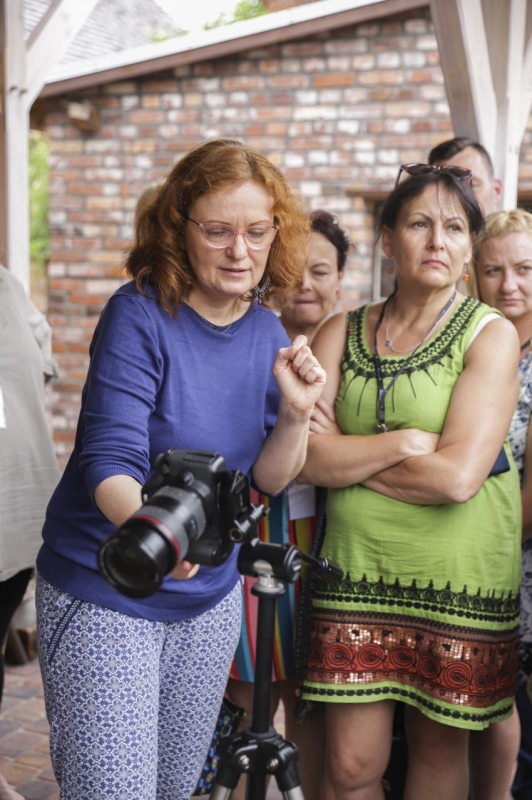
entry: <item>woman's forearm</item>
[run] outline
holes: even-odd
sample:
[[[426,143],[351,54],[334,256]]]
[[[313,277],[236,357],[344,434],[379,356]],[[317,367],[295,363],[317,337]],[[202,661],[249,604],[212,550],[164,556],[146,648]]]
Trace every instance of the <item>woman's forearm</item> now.
[[[464,359],[465,367],[454,387],[438,448],[433,454],[409,459],[364,481],[364,486],[389,497],[413,504],[426,504],[465,503],[477,494],[489,475],[506,437],[518,397],[518,342],[515,329],[506,319],[496,319],[485,327],[468,350]]]
[[[116,475],[102,481],[94,491],[94,499],[100,511],[115,525],[119,526],[141,506],[141,485],[132,477],[125,475]]]
[[[307,458],[299,477],[303,482],[328,488],[341,488],[360,483],[374,475],[395,465],[412,456],[432,452],[438,444],[438,435],[412,429],[405,429],[382,434],[367,436],[345,435],[326,435],[314,434],[309,439]]]
[[[408,503],[422,505],[436,505],[450,503],[464,503],[476,495],[488,476],[495,459],[490,456],[480,465],[477,458],[471,458],[465,449],[458,446],[448,446],[430,455],[410,458],[363,481],[364,486],[388,497]]]
[[[270,435],[266,440],[259,456],[252,468],[253,481],[261,491],[268,494],[275,494],[281,491],[298,475],[304,463],[306,457],[310,417],[310,413],[298,413],[288,408],[281,406],[275,427]]]

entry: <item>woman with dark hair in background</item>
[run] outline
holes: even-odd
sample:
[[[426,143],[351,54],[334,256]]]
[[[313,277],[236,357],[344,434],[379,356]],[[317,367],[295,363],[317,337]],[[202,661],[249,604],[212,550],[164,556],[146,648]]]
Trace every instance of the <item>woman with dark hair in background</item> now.
[[[221,567],[197,566],[181,560],[155,593],[141,600],[120,595],[105,582],[97,567],[97,548],[141,505],[141,486],[153,471],[157,455],[171,448],[219,452],[228,470],[241,469],[265,492],[278,493],[298,472],[305,458],[310,415],[324,383],[324,373],[301,336],[291,345],[276,317],[260,301],[291,296],[300,284],[309,227],[306,215],[280,172],[262,154],[236,141],[219,139],[196,146],[181,159],[137,218],[134,244],[125,263],[132,280],[112,296],[103,311],[92,341],[90,369],[84,391],[74,451],[49,505],[38,562],[38,645],[49,722],[52,762],[63,800],[117,800],[188,800],[198,778],[211,739],[240,629],[241,592],[235,552]]]
[[[511,715],[518,644],[518,590],[520,579],[520,518],[518,477],[505,440],[517,397],[518,342],[514,327],[478,301],[460,295],[454,287],[471,255],[472,241],[482,228],[482,214],[471,188],[471,173],[463,168],[405,164],[400,171],[397,184],[384,205],[380,227],[384,252],[396,262],[397,289],[389,299],[328,320],[314,341],[314,352],[327,369],[328,381],[323,400],[333,405],[343,435],[312,435],[301,479],[328,487],[327,525],[322,554],[343,567],[346,579],[334,588],[318,578],[313,598],[310,647],[303,697],[326,703],[326,768],[321,791],[321,800],[377,800],[383,797],[382,778],[390,753],[395,700],[404,701],[409,760],[404,800],[466,800],[468,791],[468,733]]]
[[[320,326],[332,313],[337,299],[350,245],[347,234],[329,212],[318,209],[309,214],[311,231],[302,286],[294,299],[280,309],[280,319],[292,342],[300,335],[306,335],[310,345]],[[305,800],[319,800],[319,785],[323,769],[323,720],[319,717],[296,726],[294,721],[296,693],[298,686],[294,655],[294,641],[297,609],[299,604],[300,581],[296,584],[285,584],[285,593],[277,602],[277,612],[272,695],[272,720],[280,700],[285,708],[285,737],[297,745],[299,752],[299,772]],[[269,516],[260,524],[260,535],[263,541],[280,544],[289,543],[297,545],[306,553],[310,553],[315,529],[315,488],[295,483],[280,496],[259,498],[270,510]],[[231,672],[228,688],[228,696],[247,711],[241,726],[249,724],[252,704],[256,641],[257,600],[250,590],[255,580],[245,577],[244,582],[244,608],[241,637]],[[236,800],[245,797],[245,780],[241,780],[233,795]],[[329,412],[319,409],[319,400],[313,413],[325,416]],[[334,425],[334,415],[329,415],[326,420],[329,425]]]

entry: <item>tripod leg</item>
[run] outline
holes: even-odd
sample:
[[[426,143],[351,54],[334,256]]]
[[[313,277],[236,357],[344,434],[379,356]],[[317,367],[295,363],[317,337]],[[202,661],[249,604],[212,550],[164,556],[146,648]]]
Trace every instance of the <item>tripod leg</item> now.
[[[210,800],[230,800],[233,790],[219,785],[220,784],[215,784],[214,788],[210,795]]]
[[[304,796],[300,786],[295,788],[282,792],[283,800],[304,800]]]

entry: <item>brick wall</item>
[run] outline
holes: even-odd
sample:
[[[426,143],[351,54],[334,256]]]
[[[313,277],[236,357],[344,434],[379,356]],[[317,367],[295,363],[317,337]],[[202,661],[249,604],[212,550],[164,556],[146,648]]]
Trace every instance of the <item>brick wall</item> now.
[[[263,151],[285,174],[292,185],[304,194],[310,208],[325,207],[337,215],[357,247],[349,262],[344,288],[344,306],[353,306],[371,298],[375,192],[390,190],[400,163],[424,161],[431,146],[453,134],[435,37],[428,11],[362,25],[178,69],[141,80],[126,81],[54,100],[46,116],[51,151],[50,218],[52,236],[49,272],[49,314],[62,378],[55,388],[53,407],[58,451],[62,461],[71,450],[91,335],[104,302],[122,281],[121,264],[131,233],[131,223],[136,200],[146,185],[163,179],[175,161],[193,144],[219,135],[241,139]],[[66,100],[90,100],[100,113],[100,128],[96,134],[81,133],[66,117]],[[521,186],[532,189],[532,127],[528,130],[522,157]]]

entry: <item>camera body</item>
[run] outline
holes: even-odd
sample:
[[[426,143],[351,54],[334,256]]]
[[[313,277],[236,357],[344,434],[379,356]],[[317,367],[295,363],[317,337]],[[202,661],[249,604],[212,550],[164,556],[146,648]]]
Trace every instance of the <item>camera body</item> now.
[[[253,506],[249,500],[249,486],[246,476],[238,470],[226,471],[223,457],[216,453],[202,451],[171,449],[158,457],[153,475],[145,483],[142,490],[143,505],[119,527],[118,532],[101,544],[98,555],[99,568],[106,580],[121,593],[131,597],[146,597],[158,589],[164,577],[183,559],[202,565],[218,566],[224,563],[230,555],[236,542],[241,542],[253,535],[258,523],[265,513],[264,506]]]

